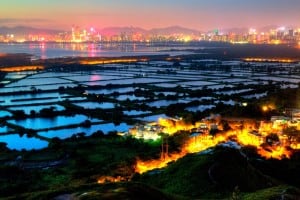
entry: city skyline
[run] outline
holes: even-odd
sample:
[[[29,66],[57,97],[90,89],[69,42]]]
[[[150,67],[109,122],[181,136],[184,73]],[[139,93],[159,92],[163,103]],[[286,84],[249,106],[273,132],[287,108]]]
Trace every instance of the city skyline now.
[[[220,29],[253,27],[258,28],[271,25],[284,26],[299,26],[300,13],[297,11],[300,6],[300,1],[294,0],[287,1],[279,0],[259,0],[250,1],[228,0],[203,0],[199,1],[195,0],[181,1],[175,0],[168,0],[160,1],[156,0],[150,1],[126,0],[118,2],[99,0],[73,1],[69,0],[59,1],[58,0],[46,1],[31,0],[25,1],[16,0],[2,2],[0,9],[0,26],[7,26],[11,27],[24,25],[41,28],[58,29],[68,30],[72,26],[77,25],[81,27],[92,27],[101,28],[117,26],[127,26],[140,27],[145,29],[158,28],[172,26],[182,26],[199,30],[204,31],[217,28]]]

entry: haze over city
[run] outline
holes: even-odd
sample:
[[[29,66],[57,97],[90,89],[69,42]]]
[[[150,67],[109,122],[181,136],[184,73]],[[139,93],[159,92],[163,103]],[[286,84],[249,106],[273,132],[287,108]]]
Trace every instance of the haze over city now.
[[[284,26],[299,26],[300,12],[299,14],[300,1],[296,0],[282,1],[284,0],[255,0],[251,1],[229,0],[190,0],[186,1],[174,0],[168,0],[160,1],[156,0],[148,1],[131,0],[115,1],[93,0],[80,1],[68,0],[61,1],[55,0],[49,1],[27,0],[17,0],[13,1],[2,1],[0,9],[0,26],[10,26],[10,27],[23,25],[42,28],[69,30],[72,25],[83,27],[89,27],[93,26],[100,28],[115,26],[131,26],[149,29],[177,25],[204,31],[217,28],[219,29],[249,27],[258,28],[271,25]]]

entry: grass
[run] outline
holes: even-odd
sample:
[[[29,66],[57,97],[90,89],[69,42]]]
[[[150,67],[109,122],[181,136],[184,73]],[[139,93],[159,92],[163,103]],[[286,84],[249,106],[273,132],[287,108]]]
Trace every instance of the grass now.
[[[222,148],[214,148],[213,154],[191,154],[186,156],[171,164],[165,169],[158,171],[154,171],[134,177],[134,180],[143,182],[161,189],[167,193],[176,194],[192,198],[209,199],[221,199],[230,197],[236,186],[240,188],[242,192],[253,192],[259,189],[269,187],[269,184],[274,185],[273,180],[268,178],[263,175],[256,169],[251,166],[244,157],[241,156],[237,150]]]
[[[188,197],[198,198],[203,196],[206,192],[214,187],[212,183],[210,182],[207,171],[207,167],[211,164],[212,160],[210,159],[208,155],[189,155],[171,164],[165,170],[149,173],[136,177],[138,180],[162,189],[166,192],[172,194],[176,194]]]
[[[10,200],[20,199],[35,200],[44,200],[52,199],[59,196],[64,195],[71,195],[77,199],[86,200],[93,200],[98,199],[105,200],[122,199],[141,200],[139,199],[148,200],[156,199],[159,200],[186,200],[187,198],[182,197],[165,193],[156,188],[140,183],[110,183],[102,185],[94,184],[83,184],[79,186],[66,187],[62,187],[59,189],[53,190],[51,189],[42,191],[25,193],[20,195],[12,196],[5,199]]]
[[[285,185],[279,185],[279,186],[268,188],[256,191],[257,192],[241,195],[241,199],[246,200],[251,200],[270,199],[282,199],[281,196],[284,195],[291,197],[294,197],[290,199],[298,199],[300,195],[300,190],[293,187]],[[289,199],[288,197],[287,199]]]

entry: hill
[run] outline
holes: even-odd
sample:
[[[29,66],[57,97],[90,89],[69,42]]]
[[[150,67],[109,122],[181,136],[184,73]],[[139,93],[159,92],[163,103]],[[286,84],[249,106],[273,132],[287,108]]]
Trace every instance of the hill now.
[[[200,34],[200,31],[193,29],[186,28],[178,26],[169,26],[171,27],[161,28],[157,28],[149,30],[148,32],[152,34],[163,35],[170,35],[177,34],[192,35],[196,35]]]
[[[253,192],[257,190],[279,185],[279,182],[263,174],[251,165],[243,155],[236,149],[218,147],[207,154],[192,154],[185,157],[172,164],[164,170],[160,171],[155,171],[139,176],[134,177],[134,180],[143,182],[161,189],[167,193],[176,194],[193,198],[203,198],[216,199],[225,198],[231,195],[231,194],[237,186],[242,192]]]
[[[21,26],[11,27],[2,26],[1,28],[0,26],[0,34],[5,35],[10,34],[21,35],[36,34],[57,34],[64,31],[59,30],[47,29],[32,28],[34,27]]]

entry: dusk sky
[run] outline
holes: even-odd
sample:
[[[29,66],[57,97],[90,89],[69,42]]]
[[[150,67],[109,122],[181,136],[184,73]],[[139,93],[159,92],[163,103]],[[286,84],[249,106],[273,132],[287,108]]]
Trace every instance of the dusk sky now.
[[[73,25],[77,25],[81,27],[92,27],[101,28],[115,26],[131,26],[144,28],[146,29],[164,27],[176,25],[199,30],[207,30],[216,28],[249,27],[257,28],[270,25],[287,26],[293,25],[300,26],[300,0],[253,0],[249,1],[239,0],[1,0],[0,13],[0,26],[11,26],[24,25],[38,27],[57,29],[69,29]]]

